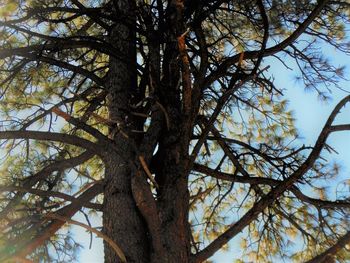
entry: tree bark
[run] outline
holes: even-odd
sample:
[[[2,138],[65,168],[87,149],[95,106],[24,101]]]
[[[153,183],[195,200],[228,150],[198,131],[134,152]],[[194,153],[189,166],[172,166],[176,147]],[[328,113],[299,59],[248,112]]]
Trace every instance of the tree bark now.
[[[110,237],[122,250],[126,256],[127,262],[149,262],[149,252],[147,232],[146,226],[144,221],[139,213],[132,195],[130,181],[132,174],[124,158],[115,157],[117,158],[110,158],[109,163],[106,162],[106,170],[105,174],[107,183],[105,188],[104,195],[103,223],[104,233]],[[120,262],[120,260],[109,244],[104,243],[105,263]]]
[[[159,139],[157,166],[156,179],[159,186],[158,195],[155,200],[154,215],[159,221],[159,232],[155,231],[150,222],[143,217],[141,204],[136,205],[132,192],[131,179],[140,176],[137,163],[139,153],[137,148],[140,144],[140,138],[131,132],[140,128],[136,118],[131,115],[130,103],[137,96],[136,45],[136,24],[134,9],[135,2],[126,0],[115,1],[116,14],[119,14],[118,21],[114,26],[110,35],[110,42],[123,57],[110,59],[110,67],[108,87],[108,99],[109,121],[118,124],[110,128],[110,138],[114,140],[121,155],[108,153],[105,157],[106,177],[106,185],[104,193],[104,203],[103,218],[104,232],[121,247],[126,256],[128,262],[151,262],[155,263],[166,262],[190,262],[190,245],[188,217],[188,205],[189,201],[187,164],[188,156],[188,136],[181,124],[184,120],[179,83],[181,79],[177,38],[183,29],[171,30],[165,56],[166,65],[163,69],[163,75],[161,80],[156,65],[160,62],[151,62],[151,72],[156,83],[160,84],[155,93],[160,103],[164,108],[169,122],[162,131]],[[118,262],[116,253],[105,243],[105,263]],[[176,18],[172,23],[179,24]],[[154,242],[157,238],[157,249]],[[160,236],[151,236],[155,233]],[[142,192],[141,188],[136,190]]]
[[[114,152],[106,153],[105,160],[105,176],[106,184],[104,192],[103,224],[105,233],[120,246],[125,255],[128,262],[149,262],[149,253],[147,232],[147,228],[143,219],[136,206],[131,189],[131,177],[134,176],[129,166],[130,160],[135,160],[136,154],[131,146],[133,142],[132,136],[129,132],[134,124],[132,118],[129,114],[129,103],[132,98],[132,91],[137,89],[136,60],[136,38],[135,5],[134,1],[126,0],[114,1],[114,7],[117,14],[120,14],[118,21],[111,30],[109,38],[110,43],[115,47],[122,56],[117,58],[113,57],[110,58],[110,70],[108,74],[108,90],[107,103],[111,124],[109,135],[115,142],[118,153]],[[121,262],[113,250],[106,242],[104,246],[105,258],[105,262],[110,263]]]

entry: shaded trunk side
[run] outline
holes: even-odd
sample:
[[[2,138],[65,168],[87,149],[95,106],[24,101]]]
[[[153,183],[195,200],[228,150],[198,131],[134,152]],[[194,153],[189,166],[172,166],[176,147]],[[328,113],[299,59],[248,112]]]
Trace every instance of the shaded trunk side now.
[[[122,56],[117,58],[110,57],[110,70],[108,74],[108,89],[107,104],[109,112],[109,120],[113,123],[110,128],[109,137],[115,141],[118,154],[114,152],[106,153],[105,164],[105,174],[106,184],[104,194],[103,223],[104,232],[118,244],[125,254],[128,262],[149,262],[149,249],[147,239],[147,228],[143,219],[137,208],[132,195],[131,186],[131,177],[134,176],[129,166],[130,160],[135,160],[135,153],[132,149],[131,145],[133,138],[129,132],[135,125],[131,116],[129,116],[130,102],[133,92],[137,89],[136,60],[136,30],[134,6],[135,2],[127,0],[120,0],[115,2],[115,7],[116,13],[120,16],[110,33],[109,40],[111,43]],[[104,247],[105,257],[105,263],[120,262],[114,251],[105,243]]]

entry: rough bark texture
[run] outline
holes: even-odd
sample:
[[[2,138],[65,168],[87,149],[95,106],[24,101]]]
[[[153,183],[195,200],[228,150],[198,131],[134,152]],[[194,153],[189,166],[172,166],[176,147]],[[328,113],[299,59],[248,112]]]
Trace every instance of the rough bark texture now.
[[[108,179],[104,194],[104,209],[103,218],[104,232],[120,246],[126,256],[128,262],[149,262],[148,247],[148,242],[145,228],[145,224],[138,212],[131,190],[130,181],[131,174],[130,170],[122,158],[111,158],[109,164],[106,164],[106,177]],[[107,243],[104,249],[106,263],[113,262],[120,262],[117,256],[113,250]]]
[[[110,58],[110,70],[108,76],[108,98],[109,120],[114,124],[110,128],[110,138],[116,142],[118,153],[112,152],[106,154],[105,167],[105,173],[106,185],[104,193],[104,199],[103,220],[104,232],[116,242],[121,248],[125,254],[128,262],[149,262],[148,245],[145,222],[139,213],[132,195],[131,186],[131,177],[134,176],[129,166],[129,161],[135,158],[135,153],[132,148],[130,142],[132,139],[128,131],[133,127],[132,116],[128,115],[132,93],[136,88],[136,62],[135,21],[133,17],[133,1],[125,0],[121,1],[116,1],[114,7],[121,16],[121,21],[115,25],[110,34],[110,43],[124,56],[121,58]],[[119,262],[117,256],[107,243],[105,246],[105,263]]]
[[[159,187],[157,195],[156,205],[151,209],[146,206],[142,212],[143,203],[147,202],[147,194],[140,194],[143,179],[137,179],[136,187],[133,199],[131,181],[134,176],[143,176],[143,171],[139,172],[137,168],[138,154],[147,154],[146,148],[152,149],[152,145],[142,147],[136,152],[134,145],[140,145],[140,141],[130,130],[137,129],[138,123],[135,117],[129,115],[131,100],[137,97],[136,54],[135,33],[135,22],[132,1],[118,1],[115,7],[121,16],[120,23],[115,25],[110,36],[110,41],[123,57],[119,58],[111,58],[110,63],[108,100],[109,118],[112,122],[117,122],[119,126],[111,128],[110,136],[116,141],[118,151],[123,152],[122,157],[116,154],[108,155],[106,163],[106,187],[104,195],[104,231],[120,245],[126,255],[128,262],[189,262],[190,254],[188,215],[189,192],[187,187],[188,181],[186,165],[189,138],[188,134],[184,134],[184,128],[180,125],[184,120],[183,108],[179,83],[181,79],[181,70],[178,58],[178,38],[182,32],[180,17],[177,1],[173,1],[173,8],[168,15],[173,16],[173,21],[178,27],[167,27],[169,31],[169,41],[164,55],[170,63],[163,70],[163,77],[159,76],[159,61],[155,60],[150,61],[150,73],[154,82],[154,94],[167,117],[167,125],[161,122],[151,124],[150,130],[163,130],[159,143],[155,170],[156,180]],[[105,262],[116,262],[116,255],[106,244],[105,249]],[[160,231],[152,227],[152,217],[160,222]],[[145,136],[144,141],[152,141]],[[150,163],[150,158],[146,157],[146,161]],[[152,236],[152,240],[148,240],[148,236]],[[157,53],[156,49],[150,52]],[[154,54],[156,58],[160,54]]]

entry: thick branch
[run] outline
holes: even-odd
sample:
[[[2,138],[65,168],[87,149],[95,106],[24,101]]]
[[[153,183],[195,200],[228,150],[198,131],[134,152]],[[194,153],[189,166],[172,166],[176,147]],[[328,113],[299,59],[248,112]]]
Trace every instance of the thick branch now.
[[[200,172],[210,176],[218,179],[227,181],[253,185],[256,184],[260,184],[274,186],[278,185],[281,181],[270,178],[256,177],[251,177],[235,175],[230,174],[214,170],[204,165],[199,164],[195,163],[193,167],[194,171]]]
[[[139,169],[135,174],[132,179],[132,193],[137,206],[140,211],[146,222],[152,238],[152,243],[155,254],[158,257],[165,259],[166,253],[164,249],[162,237],[161,233],[161,223],[156,203],[152,194],[150,187],[146,181],[146,177]]]
[[[77,146],[99,154],[101,154],[103,150],[99,146],[92,142],[82,138],[73,135],[51,132],[29,131],[0,131],[0,139],[29,139],[49,141],[53,141],[65,143]]]
[[[330,257],[333,258],[334,255],[342,249],[348,244],[350,243],[350,231],[343,236],[332,246],[324,252],[310,260],[305,263],[327,263]]]
[[[95,137],[97,139],[102,142],[107,142],[108,144],[108,138],[98,130],[89,125],[84,122],[80,121],[79,119],[75,118],[64,112],[59,109],[60,108],[55,107],[51,110],[59,116],[66,120],[69,123],[75,126],[75,127],[84,131]]]
[[[39,53],[44,51],[48,51],[55,52],[69,49],[90,48],[98,51],[105,54],[120,58],[123,58],[124,56],[118,53],[112,46],[105,42],[99,41],[95,38],[90,40],[88,36],[86,40],[75,40],[73,36],[72,38],[63,39],[57,38],[52,42],[22,47],[0,49],[0,59],[2,59],[18,55],[22,55],[26,53],[36,52]]]
[[[193,170],[210,176],[217,179],[227,181],[238,183],[254,185],[268,185],[272,187],[277,185],[283,181],[275,179],[270,178],[258,177],[251,177],[235,175],[230,174],[215,170],[203,165],[195,163],[193,167]],[[310,204],[314,205],[316,207],[326,209],[339,209],[350,208],[350,202],[341,200],[332,201],[313,198],[310,197],[301,192],[301,190],[295,186],[290,188],[290,190],[300,201]]]
[[[302,193],[301,190],[296,187],[292,187],[291,190],[296,197],[300,200],[306,203],[308,203],[314,205],[315,207],[329,209],[341,209],[345,208],[349,209],[350,207],[350,203],[349,201],[337,200],[335,201],[323,200],[312,198]]]
[[[25,193],[29,193],[43,197],[53,197],[62,199],[66,201],[72,202],[76,201],[76,198],[70,195],[63,193],[55,191],[46,191],[38,189],[30,188],[31,187],[11,186],[0,186],[0,192],[11,192],[15,191]],[[85,207],[94,209],[99,210],[101,209],[101,205],[92,203],[87,203],[83,206]]]

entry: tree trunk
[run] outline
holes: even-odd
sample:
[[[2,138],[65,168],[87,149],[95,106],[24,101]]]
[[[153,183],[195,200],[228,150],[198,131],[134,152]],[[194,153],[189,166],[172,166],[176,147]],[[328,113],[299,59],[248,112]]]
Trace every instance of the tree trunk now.
[[[149,250],[147,232],[146,226],[144,221],[139,213],[132,195],[130,181],[131,174],[126,161],[124,158],[115,157],[117,158],[111,158],[109,163],[106,162],[106,170],[105,174],[107,183],[104,193],[104,199],[103,222],[104,232],[118,244],[124,253],[128,262],[149,262]],[[105,263],[120,262],[119,259],[114,251],[106,242],[104,246],[105,259]],[[126,152],[125,157],[129,154]]]
[[[156,92],[156,96],[164,107],[169,120],[168,127],[164,127],[159,138],[157,167],[156,178],[159,188],[157,197],[154,201],[153,212],[148,219],[138,201],[137,206],[132,193],[131,180],[145,171],[137,170],[138,153],[134,146],[139,144],[140,140],[130,131],[141,129],[135,116],[130,115],[130,102],[137,96],[136,45],[136,24],[134,9],[135,2],[128,0],[115,1],[116,12],[121,15],[110,34],[110,42],[122,57],[110,58],[109,84],[107,104],[111,123],[119,123],[110,127],[110,138],[114,140],[117,146],[116,150],[119,154],[113,152],[105,154],[105,173],[106,185],[104,194],[103,224],[105,233],[120,246],[126,256],[128,262],[141,262],[166,263],[189,262],[190,250],[188,216],[188,205],[189,199],[186,163],[188,155],[188,140],[181,126],[183,119],[180,88],[179,83],[181,77],[178,56],[176,32],[171,32],[171,40],[167,47],[165,58],[169,63],[163,69],[164,74],[161,81],[156,65],[160,62],[151,61],[151,72],[155,81],[161,85]],[[117,256],[107,243],[105,246],[105,263],[119,262]],[[150,225],[153,218],[160,225],[157,229]],[[153,158],[145,156],[148,161]],[[147,196],[153,198],[149,192]]]
[[[113,57],[110,58],[110,70],[108,74],[108,94],[107,101],[109,113],[109,119],[111,124],[110,131],[110,138],[114,140],[116,144],[117,152],[111,152],[106,154],[105,163],[105,175],[106,185],[104,193],[103,224],[104,232],[117,243],[125,254],[128,262],[149,262],[149,252],[147,232],[147,227],[143,219],[136,206],[131,189],[131,178],[133,175],[129,165],[130,160],[135,160],[135,153],[131,146],[132,135],[128,131],[134,126],[132,118],[129,114],[130,103],[132,92],[137,88],[136,61],[136,37],[134,7],[135,2],[128,0],[115,1],[115,8],[117,13],[120,14],[120,22],[116,23],[110,34],[110,41],[122,57],[117,58]],[[105,263],[119,262],[118,257],[108,244],[104,243]]]

